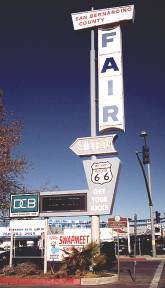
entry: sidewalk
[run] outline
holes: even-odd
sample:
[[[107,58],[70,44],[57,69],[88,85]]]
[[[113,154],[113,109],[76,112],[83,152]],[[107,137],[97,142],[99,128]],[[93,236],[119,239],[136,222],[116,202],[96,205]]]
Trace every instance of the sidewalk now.
[[[165,255],[158,255],[155,257],[149,256],[151,255],[147,255],[145,256],[147,260],[161,260],[165,261]]]
[[[135,261],[151,261],[149,260],[153,261],[157,261],[156,260],[160,261],[161,260],[165,260],[165,255],[158,255],[155,257],[150,256],[152,255],[137,255],[136,257],[124,256],[125,255],[121,256],[118,258],[122,261],[123,260],[132,261],[130,260]]]
[[[143,259],[139,257],[133,258],[132,257],[132,262],[130,258],[131,257],[122,257],[122,259],[120,263],[120,269],[119,278],[117,282],[115,283],[118,288],[135,287],[141,287],[145,288],[152,287],[158,287],[158,283],[160,288],[164,288],[165,287],[164,283],[165,275],[165,255],[159,255],[156,257],[148,256],[150,255],[145,255]],[[112,288],[116,286],[115,285],[111,285]]]

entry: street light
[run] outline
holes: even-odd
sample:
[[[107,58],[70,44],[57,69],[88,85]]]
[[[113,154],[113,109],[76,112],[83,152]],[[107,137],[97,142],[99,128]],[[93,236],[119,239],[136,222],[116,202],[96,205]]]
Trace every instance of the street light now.
[[[151,189],[151,180],[150,163],[150,159],[149,146],[147,143],[147,139],[146,139],[148,135],[146,131],[141,131],[140,135],[138,136],[143,137],[144,140],[144,144],[142,148],[143,164],[139,156],[139,152],[135,152],[142,170],[146,186],[149,202],[150,213],[151,227],[152,248],[152,256],[154,257],[156,256],[155,239],[155,230],[154,226],[153,209],[153,205]],[[147,165],[147,177],[146,174],[145,169],[145,165]]]

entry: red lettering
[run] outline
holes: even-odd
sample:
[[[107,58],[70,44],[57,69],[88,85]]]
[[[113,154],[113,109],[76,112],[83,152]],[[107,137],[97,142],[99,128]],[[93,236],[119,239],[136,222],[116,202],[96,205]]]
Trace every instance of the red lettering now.
[[[75,244],[79,244],[79,236],[75,236]]]
[[[62,244],[67,244],[68,240],[68,238],[67,240],[68,236],[62,236]]]
[[[87,244],[84,242],[86,242],[85,239],[86,241],[86,236],[83,236],[83,244]]]
[[[62,237],[64,236],[60,236],[59,243],[59,245],[62,244]]]
[[[77,244],[81,245],[88,244],[89,240],[89,235],[79,235],[81,236],[77,235],[75,236],[71,235],[67,236],[62,236],[62,234],[59,238],[59,245],[72,245]]]
[[[71,244],[71,236],[68,236],[67,239],[67,244]]]
[[[72,244],[72,242],[75,242],[75,237],[73,235],[70,240],[71,243],[69,244]]]
[[[83,244],[82,242],[83,240],[82,241],[83,236],[80,236],[80,242],[78,243]]]

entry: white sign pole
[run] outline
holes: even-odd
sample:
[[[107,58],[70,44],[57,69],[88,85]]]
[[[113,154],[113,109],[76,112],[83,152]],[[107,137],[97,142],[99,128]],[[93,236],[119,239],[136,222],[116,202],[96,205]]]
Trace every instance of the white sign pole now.
[[[119,232],[117,228],[117,240],[118,246],[117,244],[118,248],[117,251],[118,249],[117,257],[118,255],[118,260],[117,258],[118,262],[117,260],[118,264],[118,278],[119,280],[120,272],[120,257],[119,259],[120,253],[120,247],[119,236]],[[118,222],[120,221],[120,216],[116,215],[118,216],[115,216],[115,221]]]
[[[48,218],[45,218],[45,231],[44,235],[45,237],[44,252],[44,274],[48,273],[47,272],[47,245],[48,231]]]
[[[128,245],[128,253],[130,254],[131,253],[130,240],[130,230],[129,219],[127,219],[127,231]]]
[[[9,267],[13,267],[12,266],[13,260],[12,262],[13,258],[12,260],[13,256],[13,229],[11,229],[11,237],[10,250],[10,254]]]
[[[91,135],[92,137],[96,137],[96,80],[95,61],[95,45],[94,40],[95,42],[94,34],[94,30],[91,30],[91,41],[90,60],[90,95],[91,115]],[[98,244],[100,244],[100,219],[98,215],[93,215],[91,218],[91,230],[92,242],[94,242]],[[96,159],[96,156],[93,155],[91,158],[92,160]]]

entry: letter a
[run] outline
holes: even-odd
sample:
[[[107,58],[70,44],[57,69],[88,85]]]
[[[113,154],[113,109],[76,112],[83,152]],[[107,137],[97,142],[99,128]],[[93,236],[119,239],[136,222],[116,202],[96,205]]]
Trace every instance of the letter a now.
[[[106,58],[105,62],[104,63],[103,67],[101,71],[101,73],[105,73],[107,69],[114,69],[114,71],[119,71],[119,69],[113,57],[109,57],[111,58]]]

